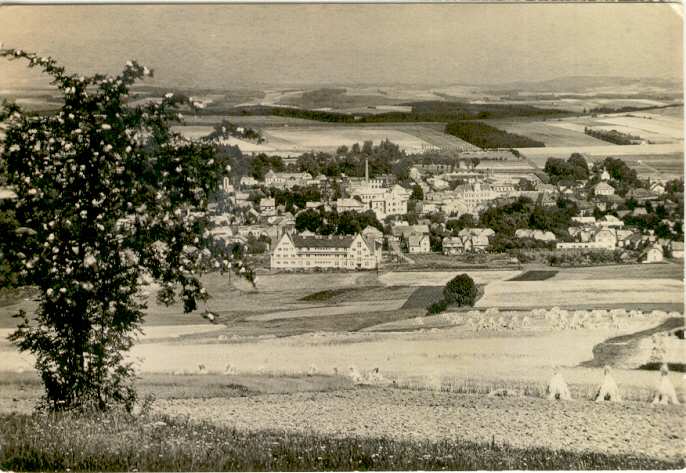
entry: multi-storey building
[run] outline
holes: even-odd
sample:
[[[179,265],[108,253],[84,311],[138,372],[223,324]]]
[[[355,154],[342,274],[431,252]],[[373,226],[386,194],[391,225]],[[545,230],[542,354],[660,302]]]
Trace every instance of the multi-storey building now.
[[[380,244],[367,240],[359,234],[352,236],[306,236],[295,234],[283,234],[275,246],[271,256],[270,263],[272,269],[307,269],[322,268],[355,270],[356,269],[372,269],[377,267],[381,249]]]
[[[285,188],[289,189],[295,186],[306,186],[312,184],[312,175],[306,172],[302,173],[276,173],[271,170],[265,174],[265,185],[268,187],[274,187],[283,189]]]
[[[379,220],[391,215],[403,215],[407,213],[407,206],[411,192],[399,185],[396,185],[390,188],[376,188],[364,186],[355,187],[351,189],[351,195],[358,196],[367,209],[373,210]]]

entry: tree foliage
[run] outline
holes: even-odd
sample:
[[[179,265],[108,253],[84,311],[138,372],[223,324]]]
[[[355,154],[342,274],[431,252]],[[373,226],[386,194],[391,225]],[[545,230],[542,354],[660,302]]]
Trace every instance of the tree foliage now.
[[[459,306],[473,306],[478,295],[478,290],[474,281],[468,274],[460,274],[448,282],[444,288],[443,293],[443,300],[448,304],[455,304]]]
[[[35,314],[19,313],[20,325],[10,338],[21,350],[33,353],[44,384],[46,405],[57,410],[91,406],[102,410],[117,402],[131,408],[136,396],[132,386],[133,368],[125,357],[141,327],[145,305],[140,295],[142,277],[149,274],[162,285],[157,299],[169,305],[180,298],[187,313],[197,308],[197,302],[208,298],[198,279],[200,272],[213,266],[251,275],[240,263],[213,246],[204,209],[226,169],[224,162],[216,157],[212,146],[187,140],[171,131],[168,123],[182,118],[175,108],[185,100],[168,93],[161,102],[134,107],[126,105],[130,87],[152,71],[133,61],[118,76],[96,75],[86,77],[70,74],[53,59],[18,50],[0,50],[0,55],[11,60],[22,60],[49,75],[64,100],[59,112],[46,116],[27,114],[14,104],[5,107],[7,129],[0,164],[2,173],[18,195],[14,217],[21,230],[3,252],[4,259],[21,267],[18,284],[34,285],[40,290],[39,305]]]
[[[555,158],[548,158],[543,171],[549,176],[551,184],[556,184],[561,181],[572,181],[587,180],[589,177],[589,170],[588,165],[584,157],[578,153],[574,153],[566,160]]]

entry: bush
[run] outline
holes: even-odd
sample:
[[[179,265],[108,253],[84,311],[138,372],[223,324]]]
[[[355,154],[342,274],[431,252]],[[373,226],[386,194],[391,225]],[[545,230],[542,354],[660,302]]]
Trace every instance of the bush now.
[[[442,312],[446,310],[448,306],[448,304],[444,299],[440,299],[442,300],[433,303],[427,307],[427,314],[430,314],[434,315]]]
[[[447,283],[443,291],[444,301],[448,304],[455,304],[459,306],[473,306],[478,295],[478,291],[476,285],[471,277],[466,274],[462,274],[457,276]]]

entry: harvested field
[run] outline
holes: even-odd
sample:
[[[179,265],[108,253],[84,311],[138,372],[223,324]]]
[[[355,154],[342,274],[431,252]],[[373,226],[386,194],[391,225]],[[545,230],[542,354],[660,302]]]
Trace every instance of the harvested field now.
[[[272,429],[303,433],[310,432],[339,436],[385,437],[421,441],[438,441],[458,438],[472,441],[503,443],[519,447],[541,446],[553,449],[602,452],[632,455],[638,452],[649,457],[677,459],[682,455],[686,424],[674,421],[685,413],[681,406],[664,406],[658,409],[638,404],[613,405],[579,401],[553,402],[529,398],[496,398],[379,388],[327,393],[280,395],[223,399],[157,401],[153,406],[156,412],[187,416],[197,421],[208,421],[222,426],[244,430]]]
[[[405,271],[391,272],[384,274],[379,277],[379,282],[388,286],[443,286],[454,277],[460,274],[468,274],[478,284],[487,284],[496,281],[501,281],[516,276],[521,271],[502,271],[496,270],[490,271],[486,270],[478,271],[463,270],[461,271],[443,271],[439,272],[423,271]]]
[[[616,265],[585,267],[567,268],[562,268],[558,270],[554,280],[610,279],[620,278],[623,279],[671,279],[679,281],[683,280],[683,273],[684,269],[683,265],[675,264],[634,264],[630,265]]]
[[[267,321],[281,319],[310,317],[327,316],[335,316],[345,314],[351,314],[395,310],[399,309],[403,306],[405,299],[391,300],[343,303],[336,305],[330,305],[311,308],[298,309],[248,316],[244,320],[253,321]]]
[[[336,127],[310,127],[266,128],[263,131],[266,141],[265,145],[271,147],[277,152],[303,152],[315,150],[320,151],[334,151],[342,145],[349,146],[355,143],[361,143],[365,141],[379,142],[387,139],[398,145],[404,150],[410,152],[419,152],[429,147],[429,143],[407,132],[389,128],[353,127],[340,126]]]
[[[660,303],[683,304],[683,282],[670,279],[641,279],[587,280],[558,280],[553,279],[545,281],[523,282],[511,282],[495,281],[486,286],[484,297],[477,302],[478,307],[530,307],[534,304],[538,307],[573,307],[577,304],[593,304],[598,305],[616,303],[621,303],[630,309],[633,303]]]
[[[542,142],[548,147],[591,146],[599,146],[608,145],[604,141],[597,139],[585,134],[582,127],[580,131],[559,126],[558,120],[540,121],[528,121],[523,120],[489,120],[487,123],[511,133],[525,136],[534,140]]]
[[[541,167],[545,166],[545,162],[548,157],[567,158],[573,153],[579,153],[586,154],[592,157],[604,158],[605,157],[640,156],[657,155],[674,154],[683,152],[683,143],[672,143],[670,144],[640,145],[632,145],[620,146],[611,144],[595,146],[576,146],[556,147],[534,148],[518,148],[518,151]]]

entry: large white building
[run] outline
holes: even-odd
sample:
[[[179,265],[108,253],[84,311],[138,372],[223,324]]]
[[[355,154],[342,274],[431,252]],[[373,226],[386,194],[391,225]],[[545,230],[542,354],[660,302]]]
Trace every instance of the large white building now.
[[[358,269],[373,269],[377,267],[381,249],[380,244],[367,240],[359,234],[354,236],[307,236],[295,234],[283,234],[275,246],[271,255],[270,264],[272,269],[305,269],[324,268],[353,270]]]
[[[289,189],[295,186],[308,186],[312,181],[312,175],[306,172],[302,173],[276,173],[271,170],[265,174],[265,185],[268,187],[285,188]]]
[[[390,215],[402,215],[407,214],[407,206],[411,192],[397,184],[390,188],[379,188],[363,185],[354,187],[350,190],[351,196],[358,196],[367,209],[373,210],[379,220],[381,220]]]

